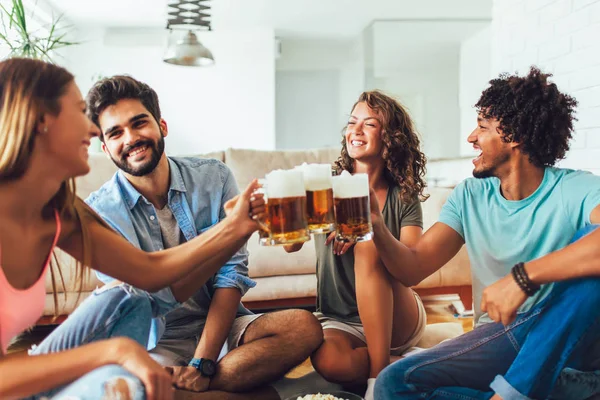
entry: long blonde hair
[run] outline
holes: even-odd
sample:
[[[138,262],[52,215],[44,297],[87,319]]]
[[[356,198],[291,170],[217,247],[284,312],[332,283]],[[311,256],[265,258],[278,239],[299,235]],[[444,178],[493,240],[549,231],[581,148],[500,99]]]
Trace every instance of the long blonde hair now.
[[[74,81],[74,76],[64,68],[38,60],[19,58],[13,58],[0,62],[0,183],[19,179],[27,170],[37,134],[36,126],[45,112],[57,116],[60,112],[60,97],[65,94],[68,85]],[[84,266],[89,264],[89,241],[84,217],[89,214],[89,208],[75,195],[75,180],[71,178],[64,182],[58,191],[48,204],[43,213],[51,213],[57,209],[63,221],[78,221],[83,239],[83,262],[76,263],[76,280],[80,294],[87,270]],[[56,280],[56,273],[60,277],[65,295],[67,291],[62,272],[55,252],[50,270],[53,291],[55,316],[59,314]]]

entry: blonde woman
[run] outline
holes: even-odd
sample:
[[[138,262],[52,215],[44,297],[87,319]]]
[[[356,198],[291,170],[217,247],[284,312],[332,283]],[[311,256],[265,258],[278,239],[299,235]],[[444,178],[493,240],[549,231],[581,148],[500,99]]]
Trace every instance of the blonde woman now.
[[[45,295],[44,283],[53,249],[58,247],[75,257],[81,263],[144,290],[155,291],[185,276],[198,280],[209,279],[246,241],[257,225],[249,218],[250,205],[249,198],[256,185],[252,184],[239,196],[225,205],[229,217],[204,234],[178,247],[155,253],[148,253],[135,248],[114,232],[74,194],[73,178],[88,173],[87,153],[91,138],[97,135],[97,129],[86,116],[85,103],[72,75],[64,69],[44,62],[26,59],[10,59],[0,64],[0,399],[54,397],[141,399],[169,399],[173,397],[170,375],[147,355],[144,345],[147,339],[152,305],[142,292],[127,286],[106,290],[101,295],[106,306],[98,312],[111,313],[102,325],[94,325],[70,334],[63,344],[52,349],[55,353],[43,355],[6,354],[8,341],[33,323],[42,315]]]

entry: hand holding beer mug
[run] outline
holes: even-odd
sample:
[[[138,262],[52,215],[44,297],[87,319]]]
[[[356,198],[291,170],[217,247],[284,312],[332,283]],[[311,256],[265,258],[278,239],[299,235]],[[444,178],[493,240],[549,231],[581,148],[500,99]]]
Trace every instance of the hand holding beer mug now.
[[[337,233],[336,231],[329,233],[324,245],[329,246],[333,242],[332,250],[335,255],[343,255],[357,243],[353,241],[340,242],[335,240]]]
[[[266,195],[267,199],[266,210],[266,225],[270,231],[270,244],[286,244],[306,242],[310,239],[306,211],[306,194],[304,186],[304,180],[302,171],[298,170],[275,170],[266,175]]]
[[[327,164],[304,164],[296,168],[303,172],[307,201],[307,212],[308,226],[310,233],[326,233],[335,230],[335,220],[331,165]]]
[[[266,180],[264,179],[258,179],[259,187],[253,194],[251,201],[253,202],[258,199],[262,199],[262,207],[258,209],[251,207],[252,218],[258,223],[259,227],[258,231],[259,239],[259,244],[263,246],[268,246],[272,245],[271,240],[270,227],[269,227],[267,211],[268,204],[265,192]]]
[[[360,174],[351,175],[348,171],[343,171],[341,175],[333,177],[333,185],[335,209],[335,216],[337,228],[336,240],[342,242],[359,242],[371,240],[373,236],[373,231],[371,221],[369,194],[368,174]]]

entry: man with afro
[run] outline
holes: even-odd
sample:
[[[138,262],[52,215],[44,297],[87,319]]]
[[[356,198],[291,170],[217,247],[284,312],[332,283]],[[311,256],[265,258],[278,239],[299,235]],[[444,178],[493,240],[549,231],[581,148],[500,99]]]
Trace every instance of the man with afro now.
[[[477,103],[477,126],[467,139],[480,154],[473,160],[473,175],[455,188],[443,208],[437,223],[427,231],[416,246],[409,248],[383,232],[375,232],[375,241],[391,250],[383,253],[396,262],[382,261],[391,275],[407,286],[413,286],[443,266],[466,244],[471,262],[476,328],[471,332],[405,358],[387,367],[378,377],[375,388],[375,399],[510,399],[585,398],[600,390],[600,377],[590,370],[589,353],[600,337],[600,243],[600,230],[594,231],[595,224],[600,224],[600,177],[587,172],[553,167],[567,153],[573,130],[575,99],[563,93],[538,68],[532,68],[527,76],[504,75],[492,80]],[[379,204],[371,196],[373,218],[379,218]],[[592,385],[581,385],[592,380]]]

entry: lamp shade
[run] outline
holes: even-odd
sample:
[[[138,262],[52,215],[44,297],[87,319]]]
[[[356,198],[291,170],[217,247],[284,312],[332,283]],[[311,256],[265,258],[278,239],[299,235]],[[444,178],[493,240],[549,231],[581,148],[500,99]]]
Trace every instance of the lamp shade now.
[[[209,66],[214,64],[214,58],[211,52],[201,44],[194,32],[193,33],[190,29],[185,36],[174,43],[170,43],[163,58],[164,62],[176,65],[191,66]]]

